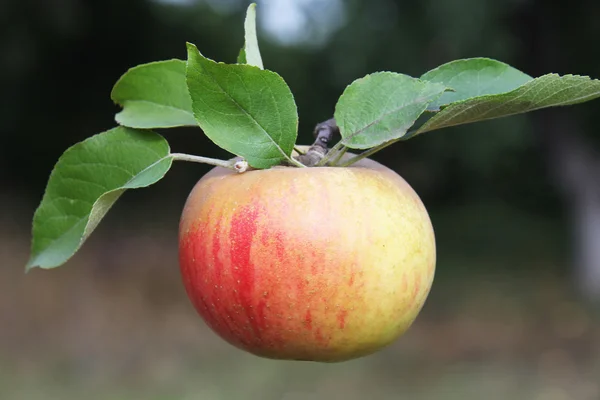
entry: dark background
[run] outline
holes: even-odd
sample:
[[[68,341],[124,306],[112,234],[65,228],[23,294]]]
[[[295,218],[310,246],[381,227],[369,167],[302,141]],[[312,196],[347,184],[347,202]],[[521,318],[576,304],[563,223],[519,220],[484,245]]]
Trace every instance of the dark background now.
[[[418,321],[400,341],[377,355],[337,365],[265,361],[233,349],[209,332],[186,300],[178,275],[176,232],[180,210],[195,181],[208,170],[203,166],[177,163],[165,179],[150,188],[125,194],[78,254],[61,269],[22,274],[28,255],[31,219],[54,163],[68,146],[113,126],[117,107],[110,102],[111,85],[130,67],[155,60],[185,57],[185,41],[191,41],[209,58],[233,63],[243,40],[243,19],[247,2],[233,0],[166,3],[148,0],[5,0],[0,3],[0,225],[0,399],[280,399],[438,399],[600,399],[600,181],[600,133],[596,125],[600,101],[433,132],[387,148],[373,157],[399,172],[418,191],[431,214],[438,241],[437,277],[430,297]],[[483,56],[502,60],[535,77],[550,72],[600,77],[600,3],[596,1],[472,0],[363,0],[258,1],[260,45],[266,67],[281,74],[294,92],[300,115],[300,142],[310,143],[313,125],[332,116],[335,102],[347,84],[368,73],[387,69],[416,76],[452,59]],[[228,155],[206,139],[197,128],[163,131],[174,151],[224,158]]]

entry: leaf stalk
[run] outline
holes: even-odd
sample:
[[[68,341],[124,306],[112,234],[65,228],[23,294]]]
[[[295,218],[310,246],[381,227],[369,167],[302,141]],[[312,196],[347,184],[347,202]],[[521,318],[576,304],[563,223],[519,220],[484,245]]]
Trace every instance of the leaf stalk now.
[[[169,156],[175,161],[184,161],[200,163],[221,167],[233,170],[239,173],[242,173],[248,170],[249,167],[247,162],[244,160],[235,159],[231,160],[223,160],[193,155],[182,153],[173,153]]]

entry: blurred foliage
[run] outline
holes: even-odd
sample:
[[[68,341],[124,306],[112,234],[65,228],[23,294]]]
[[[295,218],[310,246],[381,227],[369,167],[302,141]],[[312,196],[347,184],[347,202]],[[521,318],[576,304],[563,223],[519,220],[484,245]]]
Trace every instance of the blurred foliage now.
[[[185,58],[185,41],[195,42],[206,56],[232,63],[243,41],[243,14],[247,1],[207,2],[197,1],[185,6],[142,0],[121,1],[113,0],[55,0],[42,3],[26,0],[3,3],[0,65],[0,83],[4,97],[11,100],[1,109],[3,145],[0,149],[0,180],[9,181],[11,188],[38,199],[51,168],[65,147],[114,125],[113,116],[118,109],[109,99],[110,90],[120,75],[136,64],[162,59]],[[534,76],[549,72],[576,73],[600,76],[600,67],[595,41],[599,29],[592,18],[600,13],[600,5],[590,0],[571,3],[566,7],[534,0],[463,0],[452,2],[433,0],[414,2],[386,0],[346,0],[339,20],[310,17],[319,14],[318,1],[308,13],[310,32],[322,30],[325,23],[340,28],[329,34],[329,40],[284,46],[265,32],[261,32],[261,46],[267,67],[279,72],[291,87],[299,107],[301,140],[309,143],[313,125],[330,117],[337,98],[350,81],[377,70],[391,70],[416,75],[452,59],[483,55],[505,61]],[[506,196],[518,206],[536,203],[535,209],[556,213],[557,200],[543,171],[543,154],[534,146],[529,117],[512,118],[432,133],[389,149],[375,157],[403,173],[433,207],[447,203],[450,192],[456,201],[483,193],[488,196]],[[226,155],[194,130],[183,129],[168,136],[175,150],[184,147],[205,155]],[[182,195],[199,173],[188,168],[173,179],[170,188]],[[587,131],[594,132],[592,104],[569,109]],[[543,63],[536,57],[545,51],[547,41],[553,52]],[[29,168],[13,167],[25,161]]]

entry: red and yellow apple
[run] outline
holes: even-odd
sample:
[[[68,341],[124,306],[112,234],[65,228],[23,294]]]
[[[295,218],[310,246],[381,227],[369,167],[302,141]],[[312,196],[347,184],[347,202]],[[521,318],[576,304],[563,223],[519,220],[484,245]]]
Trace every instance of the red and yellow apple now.
[[[436,255],[433,229],[424,205],[411,187],[395,172],[367,158],[349,167],[276,167],[266,170],[253,170],[241,174],[222,168],[215,168],[198,182],[186,202],[180,225],[180,266],[185,289],[195,308],[211,329],[231,344],[256,355],[269,358],[332,362],[347,360],[372,353],[391,343],[409,328],[423,306],[433,281]]]

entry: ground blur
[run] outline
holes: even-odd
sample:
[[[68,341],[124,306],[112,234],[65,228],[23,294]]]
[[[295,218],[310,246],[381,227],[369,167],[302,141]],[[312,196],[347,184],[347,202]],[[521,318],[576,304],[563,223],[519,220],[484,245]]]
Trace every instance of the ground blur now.
[[[580,302],[552,258],[553,236],[543,221],[528,220],[509,210],[489,215],[470,206],[470,214],[478,215],[474,220],[465,219],[459,209],[431,216],[437,225],[440,256],[437,279],[424,310],[410,330],[393,345],[370,357],[338,364],[323,364],[264,360],[234,349],[210,332],[191,307],[183,291],[177,268],[176,211],[168,212],[162,223],[144,217],[146,212],[117,209],[111,218],[67,265],[56,270],[22,273],[29,247],[28,206],[12,204],[13,212],[0,218],[0,399],[6,400],[135,399],[357,399],[479,399],[592,400],[600,398],[600,315]],[[502,242],[506,249],[486,250],[487,258],[461,252],[459,242],[487,235],[491,244],[495,235],[513,238]],[[525,225],[529,234],[525,238],[518,235]],[[506,252],[520,257],[509,262]]]

